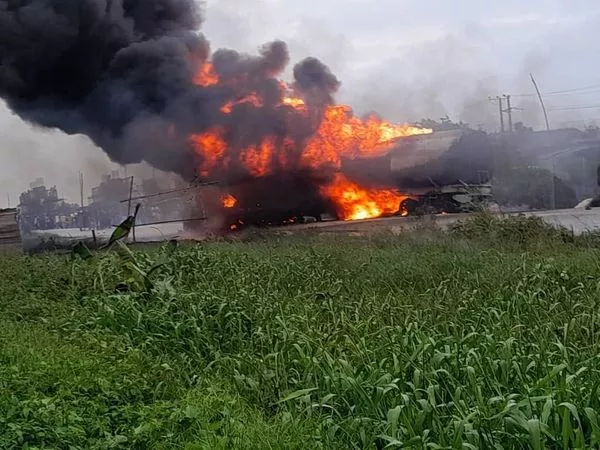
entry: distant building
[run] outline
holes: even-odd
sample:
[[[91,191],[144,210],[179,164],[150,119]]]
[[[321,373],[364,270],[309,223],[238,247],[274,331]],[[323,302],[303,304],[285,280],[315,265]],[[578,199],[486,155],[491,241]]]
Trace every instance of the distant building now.
[[[134,185],[131,187],[132,177],[121,177],[117,170],[111,173],[104,175],[99,186],[93,187],[89,202],[84,211],[85,221],[85,227],[97,229],[106,229],[121,223],[133,209],[136,203],[141,203],[142,207],[138,213],[137,223],[152,223],[164,220],[177,220],[182,218],[183,202],[181,192],[174,192],[169,195],[156,195],[162,192],[176,190],[180,187],[177,180],[169,176],[162,175],[158,176],[154,173],[152,177],[140,180],[134,179]],[[128,211],[128,199],[131,193],[132,199],[131,211]]]
[[[121,178],[116,170],[109,174],[103,175],[101,183],[97,186],[92,188],[92,192],[89,198],[89,203],[85,210],[86,226],[91,228],[100,229],[106,229],[118,224],[127,216],[127,204],[120,202],[129,197],[131,178]]]
[[[598,170],[600,163],[600,136],[596,133],[574,129],[557,129],[559,130],[517,133],[512,140],[516,148],[533,166],[545,169],[549,171],[559,178],[573,189],[578,200],[592,197],[597,193],[598,185]]]
[[[20,195],[20,203],[18,209],[18,214],[20,226],[23,232],[27,232],[33,230],[45,230],[61,228],[70,228],[76,225],[77,218],[78,206],[66,202],[60,198],[56,187],[46,188],[43,178],[39,178],[30,184],[30,189]]]
[[[13,253],[22,251],[22,243],[17,216],[17,209],[0,209],[0,254]]]

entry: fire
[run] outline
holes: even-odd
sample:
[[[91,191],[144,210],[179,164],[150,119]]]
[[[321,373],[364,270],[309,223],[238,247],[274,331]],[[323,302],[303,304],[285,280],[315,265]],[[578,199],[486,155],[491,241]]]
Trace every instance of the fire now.
[[[221,136],[222,132],[219,128],[212,131],[200,134],[194,134],[189,137],[196,150],[203,156],[203,163],[200,169],[200,174],[203,176],[208,176],[211,171],[216,167],[219,162],[223,160],[227,149],[227,144]]]
[[[194,81],[195,84],[205,87],[215,85],[219,83],[219,79],[218,75],[214,71],[214,69],[211,63],[207,62],[208,63],[203,64],[200,69],[196,74]]]
[[[222,205],[226,208],[233,208],[235,207],[237,203],[237,199],[233,196],[231,194],[227,194],[221,197],[221,199]]]
[[[341,174],[337,174],[331,183],[321,188],[322,194],[331,201],[335,203],[338,209],[338,213],[343,220],[359,220],[380,217],[384,215],[392,215],[399,211],[401,202],[408,197],[394,190],[388,189],[366,189],[351,181]]]
[[[240,99],[235,101],[231,101],[221,107],[221,111],[225,114],[230,114],[234,106],[242,104],[247,103],[251,104],[256,107],[260,107],[264,105],[263,104],[260,98],[255,94],[251,94]]]
[[[271,170],[271,163],[273,155],[275,151],[275,142],[271,139],[267,139],[259,145],[245,149],[243,151],[240,156],[240,160],[247,168],[251,174],[257,177],[269,174]]]
[[[222,124],[209,129],[205,132],[191,135],[189,139],[194,149],[201,157],[200,173],[204,176],[209,176],[220,170],[232,167],[239,167],[253,177],[263,177],[271,174],[275,170],[289,170],[308,169],[312,171],[340,171],[343,159],[372,158],[379,157],[394,147],[399,140],[409,136],[428,134],[433,130],[407,125],[391,123],[372,116],[363,119],[355,116],[350,106],[333,104],[311,108],[310,102],[288,87],[285,82],[275,79],[281,95],[274,105],[272,98],[248,88],[245,83],[237,79],[223,84],[229,89],[237,93],[237,98],[224,99],[219,111],[223,114]],[[362,187],[338,173],[330,183],[320,188],[321,195],[335,205],[339,216],[345,220],[353,220],[371,218],[397,213],[401,201],[407,197],[392,189],[372,189]],[[254,136],[252,129],[255,122],[249,122],[248,129],[227,128],[234,109],[240,105],[251,108],[260,108],[265,117],[280,108],[288,108],[280,117],[285,119],[275,123],[272,133],[246,139],[246,136]],[[218,85],[222,82],[211,63],[207,62],[201,66],[194,79],[195,84],[204,87]],[[305,134],[295,135],[291,131],[296,123],[304,124],[300,128]],[[222,203],[226,207],[232,207],[229,198]]]
[[[282,100],[282,104],[285,105],[291,106],[296,109],[304,109],[305,105],[305,101],[300,98],[292,97],[284,97]]]
[[[431,130],[405,125],[396,125],[371,117],[363,120],[352,115],[352,109],[345,105],[329,105],[325,111],[323,119],[317,132],[307,146],[302,156],[303,163],[307,166],[314,168],[327,164],[331,165],[337,168],[341,167],[341,158],[346,157],[354,159],[360,157],[364,158],[380,156],[392,147],[402,137],[431,133]]]

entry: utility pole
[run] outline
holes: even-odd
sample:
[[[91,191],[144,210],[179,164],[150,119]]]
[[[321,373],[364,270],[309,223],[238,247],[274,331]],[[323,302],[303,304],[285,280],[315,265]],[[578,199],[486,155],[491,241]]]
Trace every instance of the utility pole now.
[[[80,191],[81,213],[81,217],[80,230],[83,230],[85,225],[84,200],[84,181],[83,174],[81,171],[79,174],[80,187]]]
[[[500,120],[500,130],[501,134],[504,134],[505,130],[504,123],[504,118],[503,113],[504,113],[502,101],[502,97],[498,96],[494,97],[496,98],[490,97],[489,98],[490,101],[498,101]]]
[[[504,94],[505,99],[506,97],[507,107],[506,111],[508,115],[508,123],[509,133],[513,133],[512,111],[511,103],[510,101],[511,97],[512,96]]]
[[[511,103],[511,95],[504,94],[502,98],[505,98],[507,103],[507,108],[503,111],[508,114],[508,125],[509,133],[512,133],[514,131],[513,122],[512,112],[516,110],[520,111],[524,110],[521,108],[512,106]]]
[[[540,91],[536,82],[532,74],[530,74],[531,80],[537,93],[538,97],[544,116],[546,128],[547,131],[551,131],[550,130],[547,113],[546,110]]]
[[[552,157],[552,164],[551,185],[551,209],[554,210],[556,209],[556,157],[554,154]]]
[[[126,215],[130,216],[131,214],[131,210],[132,194],[134,182],[134,178],[132,175],[130,178],[130,184],[128,202],[128,214]]]

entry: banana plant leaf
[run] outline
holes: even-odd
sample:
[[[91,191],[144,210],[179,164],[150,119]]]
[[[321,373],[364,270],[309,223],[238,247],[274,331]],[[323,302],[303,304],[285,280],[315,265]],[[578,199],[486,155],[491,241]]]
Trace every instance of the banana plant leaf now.
[[[136,219],[139,209],[141,205],[137,203],[134,215],[128,217],[120,224],[116,228],[113,232],[108,242],[104,247],[109,247],[116,242],[121,240],[127,237],[135,224]]]

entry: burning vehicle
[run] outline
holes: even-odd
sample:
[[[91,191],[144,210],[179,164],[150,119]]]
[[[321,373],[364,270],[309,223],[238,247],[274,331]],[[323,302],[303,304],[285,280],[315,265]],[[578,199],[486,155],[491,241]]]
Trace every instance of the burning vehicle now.
[[[491,208],[494,204],[493,201],[492,186],[488,184],[474,185],[469,185],[465,183],[451,185],[439,186],[417,192],[410,192],[410,197],[401,203],[399,213],[403,216],[408,216],[426,214],[463,213],[477,211]]]
[[[391,188],[364,189],[358,184],[346,179],[344,175],[337,172],[319,172],[303,171],[299,172],[282,173],[250,179],[220,187],[219,193],[209,195],[209,201],[202,200],[202,209],[210,216],[220,217],[222,230],[239,230],[248,226],[257,227],[289,225],[324,220],[355,220],[393,215],[399,212],[402,201],[408,198]],[[195,224],[188,224],[187,230],[192,230]]]
[[[222,209],[218,212],[223,216],[223,226],[230,230],[237,230],[249,226],[255,227],[285,225],[297,223],[303,223],[309,220],[321,220],[322,215],[335,211],[335,205],[323,198],[315,188],[322,182],[316,175],[309,173],[290,173],[270,176],[253,179],[228,187],[227,193],[219,197],[219,205]]]
[[[270,124],[264,134],[260,134],[254,143],[240,142],[239,129],[218,127],[204,133],[191,135],[190,140],[194,152],[200,157],[200,175],[209,179],[218,179],[230,190],[224,194],[226,199],[235,198],[235,202],[222,202],[225,228],[238,229],[244,226],[278,225],[301,222],[309,218],[320,220],[324,214],[340,220],[351,220],[378,217],[399,212],[400,204],[407,197],[392,185],[380,182],[361,184],[348,177],[344,169],[343,161],[375,158],[384,154],[400,140],[409,136],[431,133],[431,130],[409,125],[393,124],[372,116],[362,119],[355,116],[349,106],[333,104],[329,101],[311,105],[310,97],[278,80],[279,92],[273,107],[280,120],[277,129]],[[258,92],[250,92],[231,103],[225,104],[221,109],[226,116],[241,114],[246,121],[258,114],[259,121],[251,129],[265,125],[262,117],[265,100]],[[310,60],[307,64],[314,67],[305,69],[314,76],[329,78],[331,85],[337,85],[337,80],[317,60]],[[209,67],[208,72],[202,72],[198,83],[219,83],[219,79]]]
[[[283,171],[263,176],[249,176],[242,181],[228,185],[217,204],[218,213],[223,215],[224,229],[237,230],[247,226],[269,226],[301,223],[310,220],[320,221],[325,217],[340,220],[354,220],[399,215],[405,216],[429,213],[453,213],[468,212],[487,207],[492,203],[492,190],[489,181],[496,143],[485,133],[457,130],[401,138],[390,150],[381,152],[379,156],[368,155],[357,158],[342,156],[339,165],[287,172]]]
[[[363,183],[378,181],[395,187],[407,197],[401,201],[398,214],[405,216],[423,213],[452,213],[469,212],[490,206],[493,202],[492,188],[490,182],[493,171],[493,155],[501,149],[500,142],[483,132],[459,129],[439,132],[402,139],[395,148],[381,157],[369,160],[347,161],[345,169],[349,175]]]

